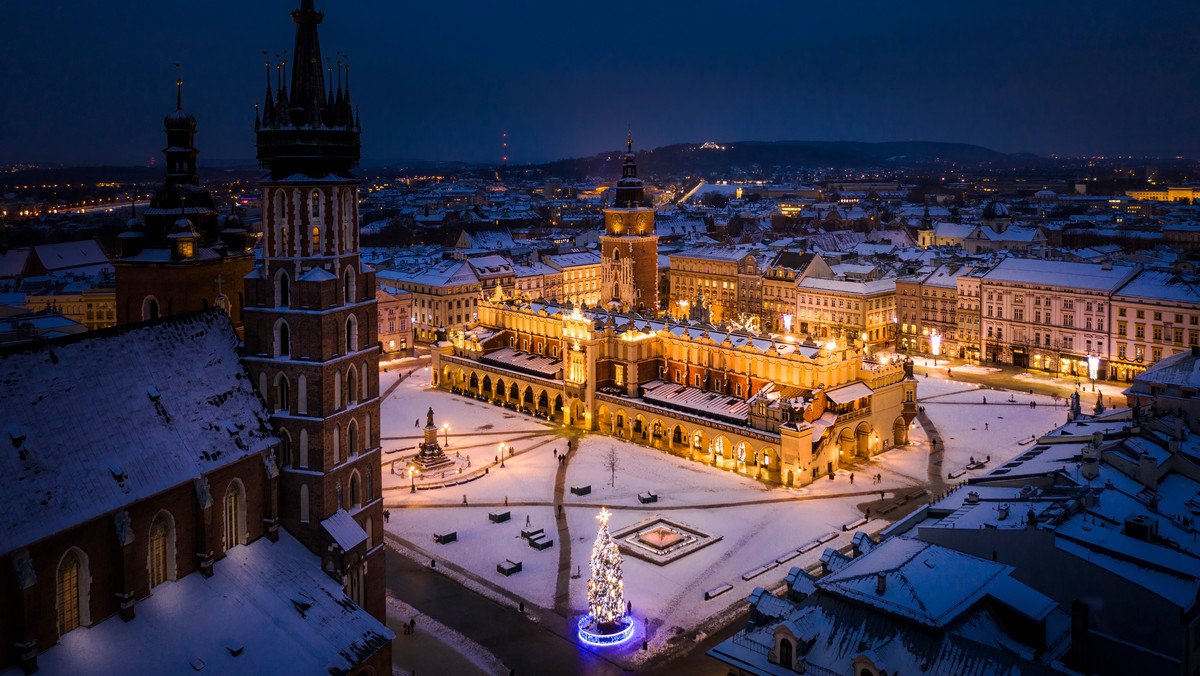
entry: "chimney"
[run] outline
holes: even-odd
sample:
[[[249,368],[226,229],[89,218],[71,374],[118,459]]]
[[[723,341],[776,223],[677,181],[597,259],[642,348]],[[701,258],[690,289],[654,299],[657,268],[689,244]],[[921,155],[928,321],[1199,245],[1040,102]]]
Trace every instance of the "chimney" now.
[[[1139,455],[1139,463],[1136,474],[1136,480],[1143,485],[1152,490],[1157,490],[1158,472],[1157,464],[1153,456],[1147,452]]]
[[[877,573],[876,590],[877,595],[883,595],[886,590],[886,574],[881,572]]]

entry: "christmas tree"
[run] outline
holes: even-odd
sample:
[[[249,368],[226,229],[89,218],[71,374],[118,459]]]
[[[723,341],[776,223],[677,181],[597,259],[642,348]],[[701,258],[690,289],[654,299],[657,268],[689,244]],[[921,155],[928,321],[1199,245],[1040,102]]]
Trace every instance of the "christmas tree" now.
[[[588,584],[588,597],[590,614],[602,630],[615,631],[620,625],[625,609],[621,563],[621,559],[617,545],[610,535],[608,527],[608,521],[611,513],[603,507],[598,517],[600,525],[591,556],[591,577]]]

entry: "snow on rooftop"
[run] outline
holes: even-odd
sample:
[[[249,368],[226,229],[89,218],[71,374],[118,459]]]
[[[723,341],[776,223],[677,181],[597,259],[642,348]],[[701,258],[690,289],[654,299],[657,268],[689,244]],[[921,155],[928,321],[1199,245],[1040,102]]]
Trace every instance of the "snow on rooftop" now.
[[[646,401],[684,410],[735,421],[739,424],[745,424],[749,415],[749,407],[746,401],[739,397],[729,396],[677,384],[655,380],[646,384],[643,397]]]
[[[393,633],[346,597],[340,584],[321,571],[320,560],[284,530],[276,543],[263,537],[248,545],[234,547],[215,563],[212,578],[196,574],[157,586],[149,597],[137,604],[135,618],[127,622],[114,615],[91,627],[81,627],[62,636],[58,644],[38,655],[39,675],[127,675],[201,673],[224,674],[347,674],[394,637]]]
[[[562,360],[550,357],[516,350],[510,347],[505,347],[481,356],[480,361],[531,372],[543,377],[554,378],[562,369]]]
[[[223,311],[214,310],[177,317],[157,324],[97,334],[0,355],[0,427],[20,426],[22,438],[0,439],[5,449],[0,455],[0,507],[7,517],[0,521],[0,552],[7,552],[187,481],[259,452],[276,442],[267,425],[268,414],[238,359],[235,331]]]
[[[858,399],[871,396],[873,390],[868,386],[861,382],[856,382],[827,392],[826,396],[836,404],[845,404]]]
[[[816,584],[819,588],[930,626],[943,627],[982,596],[993,581],[1011,571],[1011,567],[981,559],[943,547],[903,537],[888,538],[867,555],[855,559],[847,566],[818,580]],[[884,576],[884,592],[878,593],[878,575]]]
[[[1114,265],[1105,270],[1103,264],[1083,263],[1012,257],[1007,257],[984,275],[984,280],[991,281],[1042,284],[1049,286],[1068,286],[1078,289],[1113,292],[1137,273],[1137,267]]]
[[[321,522],[323,528],[344,552],[348,552],[358,545],[367,541],[368,537],[363,528],[343,509],[338,509],[336,512]]]

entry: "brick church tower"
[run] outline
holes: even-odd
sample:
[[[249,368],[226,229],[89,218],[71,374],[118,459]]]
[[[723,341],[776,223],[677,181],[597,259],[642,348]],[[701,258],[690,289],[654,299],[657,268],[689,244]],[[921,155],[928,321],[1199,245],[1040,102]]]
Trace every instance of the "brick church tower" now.
[[[272,92],[268,66],[267,99],[255,124],[258,160],[270,172],[260,179],[264,237],[262,266],[246,276],[245,362],[268,405],[281,438],[280,524],[322,559],[324,571],[342,582],[348,595],[378,619],[385,620],[382,520],[377,322],[374,272],[359,258],[358,191],[361,180],[352,173],[360,161],[360,126],[350,102],[348,69],[343,88],[340,62],[336,90],[332,70],[323,67],[317,31],[323,17],[310,0],[302,0],[301,7],[290,14],[297,28],[290,85],[285,84],[287,63]]]
[[[617,184],[614,208],[605,209],[605,234],[600,237],[602,261],[601,268],[601,303],[618,302],[623,309],[657,313],[659,309],[658,288],[658,240],[655,227],[655,209],[644,206],[644,190],[642,182],[637,176],[637,168],[632,151],[632,139],[629,135],[621,176]]]

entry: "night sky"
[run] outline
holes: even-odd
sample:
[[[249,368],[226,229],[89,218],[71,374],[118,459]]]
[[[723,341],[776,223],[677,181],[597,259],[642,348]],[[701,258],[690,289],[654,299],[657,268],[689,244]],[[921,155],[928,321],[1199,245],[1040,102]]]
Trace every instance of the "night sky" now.
[[[502,132],[509,132],[511,161],[526,162],[592,154],[622,146],[627,125],[632,125],[637,148],[710,140],[923,140],[977,143],[997,150],[1038,154],[1200,156],[1200,2],[1055,2],[822,2],[435,2],[319,0],[322,56],[350,53],[354,98],[361,107],[365,158],[382,161],[406,158],[498,162]],[[265,89],[262,51],[291,50],[295,30],[288,13],[300,0],[123,2],[3,0],[0,4],[0,55],[5,71],[0,96],[0,162],[144,165],[163,148],[162,117],[174,108],[174,61],[182,64],[185,108],[198,119],[200,160],[252,160],[254,107]]]

